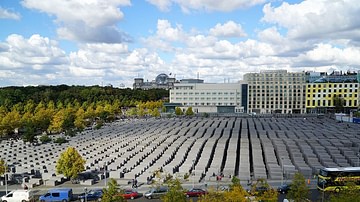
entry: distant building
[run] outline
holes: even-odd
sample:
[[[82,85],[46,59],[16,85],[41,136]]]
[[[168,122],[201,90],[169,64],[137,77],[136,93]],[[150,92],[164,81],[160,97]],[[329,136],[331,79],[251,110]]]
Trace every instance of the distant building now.
[[[144,79],[142,78],[135,78],[134,81],[133,85],[133,89],[141,89],[145,90],[152,89],[172,89],[174,85],[175,82],[176,84],[176,79],[172,77],[170,77],[166,74],[162,73],[155,78],[156,79],[149,82],[149,81],[144,82]]]
[[[197,79],[184,79],[179,83],[175,83],[174,88],[170,90],[170,103],[177,104],[184,112],[188,107],[192,107],[193,111],[196,113],[245,113],[247,110],[247,84],[239,83],[203,83],[203,80]]]
[[[309,78],[309,75],[321,75],[316,78],[312,77],[315,79],[310,79],[307,85],[306,103],[307,113],[318,113],[339,112],[348,113],[352,110],[357,109],[359,104],[359,78],[357,73],[353,72],[348,72],[344,73],[340,71],[335,71],[330,74],[312,72],[306,73],[308,78]]]
[[[268,70],[266,71],[260,71],[260,73],[248,73],[244,75],[244,79],[248,84],[248,112],[252,113],[263,114],[286,113],[294,113],[301,114],[306,112],[305,103],[306,85],[304,72],[287,72],[287,70]]]

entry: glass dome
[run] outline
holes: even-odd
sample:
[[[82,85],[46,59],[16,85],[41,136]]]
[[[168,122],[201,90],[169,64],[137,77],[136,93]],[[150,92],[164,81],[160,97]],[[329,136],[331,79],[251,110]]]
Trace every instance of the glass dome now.
[[[167,75],[163,73],[161,74],[159,74],[156,78],[155,80],[157,84],[162,85],[163,84],[167,84],[167,79],[169,78],[168,75]]]

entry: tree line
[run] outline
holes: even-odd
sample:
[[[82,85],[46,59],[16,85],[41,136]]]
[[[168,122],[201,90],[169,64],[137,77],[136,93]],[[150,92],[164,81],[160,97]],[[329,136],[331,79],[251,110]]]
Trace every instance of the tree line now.
[[[96,127],[101,127],[104,122],[111,122],[118,118],[125,116],[160,116],[160,111],[163,105],[163,100],[168,97],[168,92],[162,89],[142,90],[120,89],[109,87],[104,87],[94,86],[90,87],[78,86],[63,86],[17,87],[8,87],[0,89],[0,137],[22,137],[25,141],[34,142],[38,134],[43,133],[47,134],[65,132],[65,134],[72,136],[77,132],[96,123]]]

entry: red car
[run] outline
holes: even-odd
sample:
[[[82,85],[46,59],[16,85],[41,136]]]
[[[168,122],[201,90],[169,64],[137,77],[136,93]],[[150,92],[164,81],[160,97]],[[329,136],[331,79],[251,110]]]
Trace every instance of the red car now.
[[[136,198],[142,197],[142,194],[137,192],[138,191],[136,191],[129,189],[130,190],[125,190],[123,195],[122,195],[124,199],[130,199],[132,200]]]
[[[202,189],[197,188],[193,188],[189,190],[185,193],[186,195],[186,197],[197,197],[207,194],[207,191],[206,191]]]

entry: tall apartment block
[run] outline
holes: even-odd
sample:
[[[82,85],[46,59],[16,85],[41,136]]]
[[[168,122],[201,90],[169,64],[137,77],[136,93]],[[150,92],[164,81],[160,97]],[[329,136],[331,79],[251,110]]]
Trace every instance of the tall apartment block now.
[[[248,73],[244,75],[244,80],[248,85],[248,112],[261,114],[262,113],[268,114],[281,113],[295,113],[299,114],[306,113],[306,87],[305,72],[287,72],[287,70],[266,70],[259,73]]]
[[[340,72],[333,72],[329,74],[321,72],[307,72],[306,77],[308,82],[307,87],[306,103],[307,113],[334,113],[339,112],[348,113],[352,110],[358,109],[359,104],[359,93],[360,87],[358,74],[354,72],[348,72],[344,73]]]

